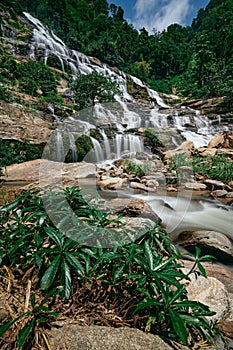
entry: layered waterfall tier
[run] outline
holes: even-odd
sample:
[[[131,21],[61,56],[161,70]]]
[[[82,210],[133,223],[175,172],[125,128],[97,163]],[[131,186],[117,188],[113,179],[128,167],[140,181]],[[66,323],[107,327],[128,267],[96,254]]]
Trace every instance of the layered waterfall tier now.
[[[112,68],[95,58],[87,56],[77,51],[69,49],[64,42],[38,20],[27,13],[24,13],[25,20],[29,25],[32,33],[28,44],[28,56],[33,59],[43,59],[46,64],[50,64],[55,57],[61,70],[71,73],[73,79],[80,74],[88,74],[94,71],[107,76],[113,76],[117,80],[122,91],[123,97],[115,96],[115,103],[101,105],[103,104],[96,103],[93,110],[84,110],[69,118],[65,121],[72,133],[81,133],[85,134],[89,133],[90,129],[97,127],[101,129],[103,125],[110,124],[114,126],[118,132],[122,134],[126,130],[138,128],[152,128],[158,130],[163,130],[174,129],[186,139],[194,142],[195,147],[206,146],[211,138],[216,134],[229,129],[227,124],[222,123],[220,116],[210,118],[199,113],[187,107],[172,108],[168,106],[158,94],[157,92],[151,89],[141,80],[115,68]],[[99,154],[99,159],[110,156],[110,151],[107,145],[109,141],[105,137],[103,145],[103,149],[104,157]],[[132,86],[144,96],[144,101],[137,101],[132,92]],[[120,152],[116,145],[111,152],[118,156]],[[60,122],[60,118],[53,113],[54,118],[56,122]],[[131,84],[131,93],[127,90]],[[97,147],[96,143],[93,139],[94,147]],[[131,140],[128,144],[134,144]],[[119,134],[118,139],[122,138]],[[74,149],[74,143],[71,149]]]

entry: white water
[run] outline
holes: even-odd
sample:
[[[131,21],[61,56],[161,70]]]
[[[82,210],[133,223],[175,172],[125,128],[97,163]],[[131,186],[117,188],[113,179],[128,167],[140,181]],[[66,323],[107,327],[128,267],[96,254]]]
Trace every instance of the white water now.
[[[211,230],[223,233],[233,240],[233,209],[217,201],[213,201],[201,199],[196,199],[191,197],[183,197],[178,195],[177,197],[167,196],[147,195],[149,194],[141,195],[131,195],[131,197],[142,199],[148,203],[152,209],[161,219],[172,239],[176,239],[179,233],[186,230],[190,231],[197,230]]]
[[[85,160],[90,161],[97,162],[97,163],[121,158],[121,156],[126,154],[130,157],[135,156],[137,152],[145,152],[144,145],[142,139],[138,136],[127,134],[118,134],[113,137],[113,139],[108,139],[103,129],[100,132],[104,142],[100,142],[94,138],[91,138],[93,145],[93,153],[92,151],[86,156]],[[94,152],[94,157],[92,156]]]
[[[97,162],[118,158],[127,153],[134,156],[138,152],[144,152],[143,142],[138,136],[122,133],[127,128],[152,127],[158,130],[172,128],[179,130],[186,139],[193,141],[196,148],[207,144],[214,134],[227,129],[226,125],[221,127],[221,120],[220,116],[216,126],[206,117],[187,109],[186,115],[181,115],[177,113],[170,115],[161,112],[158,107],[154,106],[155,102],[161,109],[170,107],[160,98],[157,92],[151,89],[138,78],[128,75],[121,71],[114,72],[106,63],[98,65],[92,59],[77,51],[71,50],[49,29],[42,25],[40,21],[25,12],[26,17],[34,26],[33,35],[30,44],[29,58],[37,59],[37,48],[42,53],[45,64],[49,63],[49,57],[55,56],[60,63],[60,67],[64,71],[69,67],[74,78],[79,74],[88,74],[94,71],[117,79],[124,97],[115,96],[118,107],[113,109],[99,104],[95,105],[93,121],[79,120],[78,124],[84,134],[88,134],[90,129],[97,124],[115,123],[117,128],[121,133],[116,135],[113,139],[108,139],[105,132],[101,129],[102,143],[92,137],[95,160]],[[169,232],[174,235],[185,229],[209,229],[223,232],[233,239],[232,224],[232,210],[228,207],[222,208],[206,201],[194,202],[190,199],[178,197],[136,196],[145,199],[154,211],[161,217]],[[140,106],[138,103],[138,110],[133,109],[134,98],[128,93],[127,86],[128,81],[132,82],[146,90],[151,104],[152,109],[140,111]],[[57,151],[57,161],[63,161],[65,153],[61,129],[55,133],[55,143]],[[72,150],[73,160],[77,159],[74,134],[70,132],[68,147]],[[69,117],[69,126],[77,121]],[[193,125],[193,130],[188,129],[187,125]],[[55,120],[56,116],[52,110]]]

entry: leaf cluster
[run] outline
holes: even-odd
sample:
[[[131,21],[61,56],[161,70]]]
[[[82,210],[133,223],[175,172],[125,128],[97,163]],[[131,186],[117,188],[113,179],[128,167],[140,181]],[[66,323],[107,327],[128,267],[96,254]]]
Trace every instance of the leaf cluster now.
[[[187,300],[186,285],[190,277],[182,272],[181,256],[177,250],[172,244],[163,229],[158,226],[148,226],[129,240],[119,246],[113,244],[107,248],[103,248],[104,239],[114,239],[111,235],[111,230],[103,230],[103,235],[100,240],[96,239],[96,227],[106,228],[115,221],[109,218],[109,213],[90,205],[76,186],[65,190],[52,189],[48,199],[51,203],[51,207],[47,206],[46,212],[40,192],[27,192],[20,195],[17,199],[0,210],[1,218],[0,226],[1,230],[0,241],[1,245],[0,256],[0,266],[8,266],[15,271],[16,278],[20,278],[20,271],[33,271],[36,276],[33,287],[35,295],[39,289],[45,294],[45,299],[35,302],[35,297],[31,294],[30,309],[0,326],[0,334],[5,334],[9,328],[14,326],[20,319],[24,320],[18,334],[18,347],[21,348],[33,334],[35,327],[43,324],[57,316],[54,310],[54,301],[57,296],[69,300],[74,290],[83,289],[85,294],[89,285],[97,283],[100,292],[99,303],[106,304],[107,300],[115,305],[116,316],[125,324],[129,323],[139,328],[174,339],[179,340],[186,344],[193,344],[200,338],[213,342],[213,338],[216,328],[205,318],[214,314],[206,306],[198,302]],[[80,232],[90,236],[89,242],[78,240],[74,232],[64,232],[65,222],[56,227],[50,217],[50,209],[55,211],[54,216],[64,214],[65,206],[69,205],[84,225],[80,224]],[[200,251],[197,252],[193,269],[199,268],[199,272],[205,276],[205,272],[200,262],[205,259],[199,257]],[[118,235],[122,230],[119,217],[115,222],[118,228]],[[93,225],[93,231],[87,228]],[[65,216],[64,221],[71,218]]]

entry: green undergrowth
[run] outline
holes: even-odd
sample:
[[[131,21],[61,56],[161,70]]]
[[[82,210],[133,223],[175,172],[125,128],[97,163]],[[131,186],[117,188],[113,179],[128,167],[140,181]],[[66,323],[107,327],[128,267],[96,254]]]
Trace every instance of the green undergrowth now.
[[[222,181],[226,183],[232,181],[233,179],[233,161],[226,155],[214,155],[216,156],[209,157],[205,157],[197,156],[193,157],[193,167],[194,171],[203,175],[211,179]]]
[[[185,181],[186,179],[185,166],[188,170],[189,167],[192,170],[194,175],[198,174],[210,179],[222,181],[225,183],[227,183],[233,180],[233,162],[228,155],[217,155],[204,157],[197,155],[193,155],[191,158],[184,154],[176,154],[167,161],[167,167],[169,171],[175,171],[179,176],[179,180]]]
[[[8,140],[0,139],[0,167],[3,167],[8,166],[12,164],[20,163],[41,158],[43,147],[42,145],[38,145],[30,144],[25,142],[21,142],[16,140]]]
[[[42,346],[48,344],[45,331],[59,317],[74,319],[82,324],[108,325],[115,327],[125,326],[138,328],[145,331],[164,336],[190,346],[199,341],[213,343],[214,335],[218,330],[206,317],[214,314],[208,307],[198,302],[188,300],[186,286],[189,280],[189,274],[195,271],[205,276],[201,261],[210,257],[199,257],[200,251],[196,251],[193,268],[186,274],[182,271],[183,264],[179,253],[162,228],[155,223],[153,227],[149,224],[140,232],[127,229],[121,222],[121,216],[111,216],[109,211],[97,205],[98,199],[92,199],[75,187],[64,189],[59,188],[43,191],[31,191],[21,194],[15,201],[0,209],[1,218],[0,227],[0,288],[5,290],[7,309],[13,311],[6,315],[0,327],[0,348],[7,344],[7,349],[30,349],[38,342]],[[75,217],[69,213],[70,207]]]
[[[136,161],[130,160],[124,160],[123,162],[123,166],[125,170],[128,174],[133,174],[136,176],[140,177],[148,175],[150,175],[153,169],[153,164],[152,162],[147,160],[147,161],[139,163],[134,162]]]

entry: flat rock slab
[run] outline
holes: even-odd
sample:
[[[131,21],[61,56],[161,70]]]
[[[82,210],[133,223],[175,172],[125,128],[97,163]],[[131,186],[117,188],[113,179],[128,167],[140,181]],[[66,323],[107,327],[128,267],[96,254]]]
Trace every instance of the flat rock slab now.
[[[52,350],[56,350],[58,349],[63,350],[67,349],[72,350],[171,350],[175,348],[169,345],[162,340],[159,336],[148,334],[136,329],[126,328],[115,328],[96,326],[80,326],[73,324],[67,324],[60,328],[52,328],[49,332],[49,342]],[[189,349],[186,347],[181,347],[179,346],[175,349]]]
[[[49,177],[51,181],[55,178],[59,179],[60,176],[62,180],[76,181],[80,178],[95,177],[96,173],[96,169],[94,164],[90,163],[81,162],[73,163],[62,163],[50,161],[43,159],[39,159],[30,161],[18,164],[14,164],[6,167],[7,181],[14,182],[35,182],[39,181],[40,176],[44,176],[48,178],[48,182],[50,182]]]

